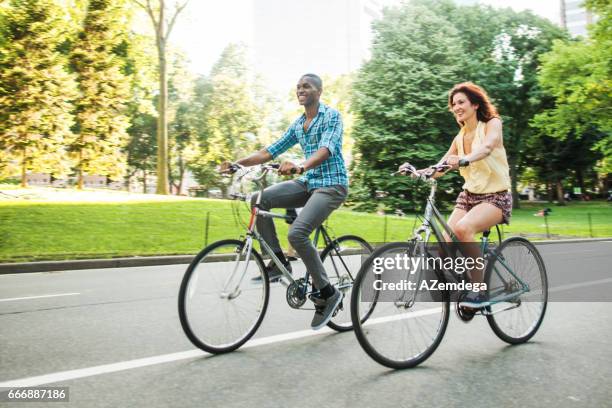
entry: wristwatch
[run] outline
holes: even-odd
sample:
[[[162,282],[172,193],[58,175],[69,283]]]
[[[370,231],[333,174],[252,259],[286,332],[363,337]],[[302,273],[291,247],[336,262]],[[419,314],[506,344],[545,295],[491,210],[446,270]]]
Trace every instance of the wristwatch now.
[[[458,165],[460,167],[465,167],[469,165],[470,164],[469,160],[463,158],[459,160]]]
[[[302,165],[300,165],[299,168],[299,173],[300,175],[304,173],[305,171],[305,167]]]

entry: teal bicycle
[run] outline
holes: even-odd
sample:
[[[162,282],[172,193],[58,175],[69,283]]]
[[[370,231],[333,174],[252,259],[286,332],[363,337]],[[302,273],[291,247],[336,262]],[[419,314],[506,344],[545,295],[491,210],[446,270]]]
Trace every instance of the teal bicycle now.
[[[380,271],[378,259],[386,260],[405,257],[409,259],[426,258],[435,256],[430,253],[434,247],[444,254],[457,255],[456,239],[435,204],[436,182],[433,176],[437,172],[444,172],[450,168],[446,165],[433,166],[424,174],[411,167],[405,171],[431,186],[422,223],[409,241],[390,243],[376,249],[362,265],[355,279],[351,297],[351,312],[354,330],[360,344],[367,354],[380,364],[392,368],[408,368],[416,366],[430,357],[439,345],[445,333],[449,318],[451,301],[455,301],[455,311],[462,321],[469,322],[477,315],[485,316],[493,332],[502,340],[511,344],[524,343],[534,336],[543,321],[548,300],[548,284],[544,262],[533,244],[522,237],[512,237],[493,245],[489,239],[490,231],[485,231],[481,239],[480,249],[484,263],[484,279],[488,299],[480,309],[461,307],[460,303],[465,292],[438,288],[443,287],[464,287],[470,283],[469,273],[459,273],[452,269],[436,268],[430,271],[422,267],[411,271],[395,269]],[[391,280],[405,282],[400,290],[385,290],[380,286],[387,273],[395,274]],[[424,280],[443,284],[433,288],[429,285],[421,285]],[[453,243],[446,243],[444,233],[453,239]],[[426,246],[434,236],[438,244]],[[362,319],[366,310],[368,319]]]

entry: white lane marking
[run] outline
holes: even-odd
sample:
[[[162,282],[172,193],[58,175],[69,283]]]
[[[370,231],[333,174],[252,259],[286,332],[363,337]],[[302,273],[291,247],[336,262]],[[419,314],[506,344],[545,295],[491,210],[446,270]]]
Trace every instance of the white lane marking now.
[[[603,279],[592,281],[583,282],[579,283],[562,285],[553,287],[548,290],[549,293],[553,293],[555,292],[568,290],[595,285],[612,282],[612,278]]]
[[[34,296],[24,297],[10,298],[0,299],[0,302],[12,301],[21,300],[37,299],[42,298],[47,298],[56,297],[67,296],[80,295],[80,293],[63,293],[61,294],[56,294],[44,295]]]
[[[195,349],[186,351],[108,364],[85,368],[59,372],[38,376],[0,382],[0,388],[12,388],[31,387],[82,378],[121,371],[192,358],[204,356],[211,354],[201,350]],[[247,348],[254,347],[325,334],[335,332],[327,327],[317,331],[309,330],[305,330],[281,334],[252,340],[246,343],[242,348]],[[412,313],[407,313],[398,318],[397,316],[377,318],[372,320],[372,324],[381,323],[388,320],[395,320],[415,317],[436,312],[440,308],[434,308]]]
[[[368,326],[383,323],[400,320],[428,315],[440,312],[443,308],[430,308],[432,309],[427,309],[416,312],[410,312],[377,318],[368,320],[363,326]]]
[[[569,255],[578,253],[597,252],[602,252],[599,250],[592,250],[588,249],[590,250],[569,251],[553,252],[547,252],[543,251],[541,252],[545,255]]]

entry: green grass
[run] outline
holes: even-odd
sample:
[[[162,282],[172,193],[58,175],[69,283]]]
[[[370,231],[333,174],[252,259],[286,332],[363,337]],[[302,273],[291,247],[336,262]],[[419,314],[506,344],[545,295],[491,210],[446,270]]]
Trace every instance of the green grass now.
[[[0,202],[0,262],[117,257],[121,256],[150,255],[194,254],[205,245],[205,221],[208,212],[210,216],[208,243],[225,238],[238,238],[245,230],[235,219],[229,202],[220,200],[186,200],[166,202],[92,203],[56,203]],[[551,233],[555,237],[589,237],[588,213],[591,213],[594,237],[612,237],[612,205],[604,202],[573,203],[566,207],[550,205],[525,205],[519,210],[514,210],[511,227],[504,227],[506,235],[526,234],[530,238],[545,239],[544,218],[532,215],[539,209],[548,206],[553,210],[548,219]],[[358,213],[343,209],[335,212],[329,220],[329,225],[335,235],[357,234],[372,242],[395,241],[408,239],[415,224],[415,216],[402,217],[388,216],[385,236],[385,217],[373,214]],[[281,220],[276,223],[282,245],[286,244],[287,225]],[[240,218],[245,222],[248,218],[248,210],[242,205]]]

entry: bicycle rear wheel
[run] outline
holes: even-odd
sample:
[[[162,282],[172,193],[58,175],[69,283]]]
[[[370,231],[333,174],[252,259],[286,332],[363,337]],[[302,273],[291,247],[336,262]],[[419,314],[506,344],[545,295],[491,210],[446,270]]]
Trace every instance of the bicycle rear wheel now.
[[[362,266],[354,283],[351,299],[351,313],[353,326],[359,343],[369,356],[382,365],[396,369],[413,367],[423,362],[436,350],[444,335],[449,320],[449,296],[447,291],[435,291],[422,287],[417,281],[419,273],[412,274],[408,271],[399,271],[402,276],[385,277],[385,274],[395,274],[397,270],[384,269],[380,274],[375,274],[377,257],[385,260],[406,254],[409,258],[416,255],[414,242],[400,242],[387,244],[375,250]],[[402,280],[414,282],[414,290],[388,291],[380,288],[380,284],[374,284],[378,279],[387,282],[398,282]],[[369,318],[364,323],[360,317],[368,310]],[[432,276],[420,275],[425,279]]]
[[[223,240],[210,245],[200,252],[189,266],[182,280],[179,295],[179,317],[184,332],[194,345],[210,353],[221,353],[233,351],[243,345],[255,333],[262,321],[266,311],[269,297],[269,284],[267,274],[261,257],[252,247],[249,252],[246,242],[235,240]],[[263,279],[255,284],[250,280],[258,275]]]
[[[371,254],[373,250],[370,244],[362,238],[354,235],[346,235],[338,238],[330,243],[321,253],[321,258],[331,284],[337,287],[344,294],[344,298],[342,302],[342,307],[330,321],[327,326],[339,332],[349,331],[352,330],[352,325],[350,309],[350,296],[354,280],[361,266],[364,262]],[[362,321],[365,321],[369,316],[370,310],[363,310]]]
[[[537,332],[543,320],[547,306],[548,290],[548,284],[544,262],[534,245],[524,238],[518,237],[513,237],[504,241],[491,257],[485,275],[490,300],[493,304],[486,309],[488,323],[496,335],[502,340],[511,344],[517,344],[526,342]]]

